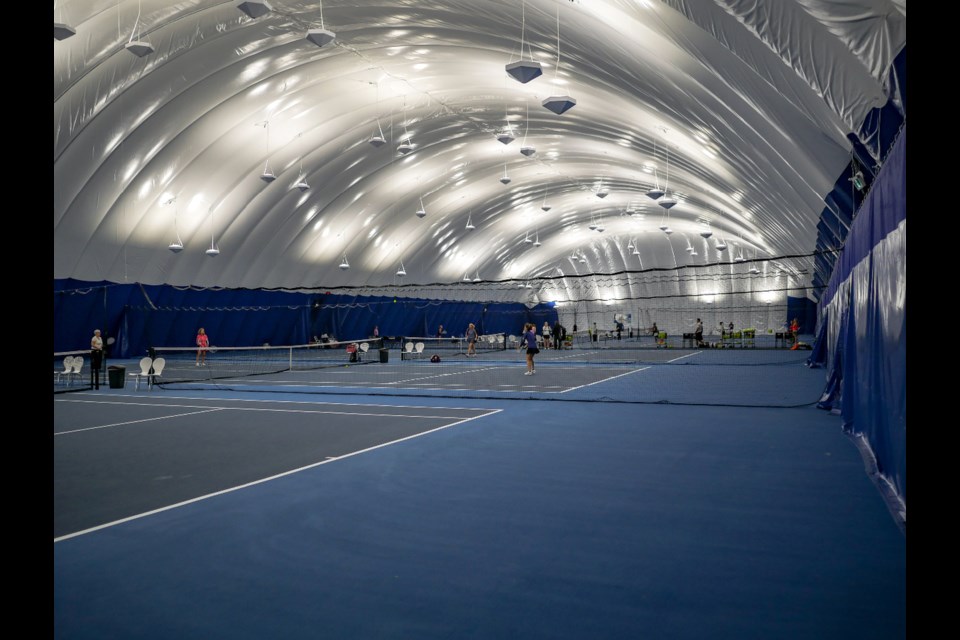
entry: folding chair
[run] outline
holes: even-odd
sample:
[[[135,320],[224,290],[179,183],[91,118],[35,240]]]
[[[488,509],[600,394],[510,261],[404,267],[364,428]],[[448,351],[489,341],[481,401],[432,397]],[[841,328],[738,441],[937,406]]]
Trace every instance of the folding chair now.
[[[83,356],[75,356],[73,360],[73,367],[71,371],[68,375],[68,386],[70,383],[70,381],[75,374],[77,376],[78,380],[82,381],[82,368],[84,361]]]
[[[153,362],[152,358],[145,356],[139,361],[140,371],[138,372],[132,372],[128,375],[135,378],[135,390],[139,391],[139,386],[141,378],[149,376],[149,372]],[[148,387],[149,385],[149,378],[148,380]]]
[[[153,373],[148,376],[148,388],[157,383],[157,378],[161,377],[163,370],[165,367],[165,360],[163,357],[159,357],[154,359],[152,364],[153,368]]]
[[[66,356],[63,361],[63,370],[57,370],[53,372],[56,377],[55,382],[59,383],[62,376],[66,376],[69,384],[70,375],[73,369],[74,356]]]

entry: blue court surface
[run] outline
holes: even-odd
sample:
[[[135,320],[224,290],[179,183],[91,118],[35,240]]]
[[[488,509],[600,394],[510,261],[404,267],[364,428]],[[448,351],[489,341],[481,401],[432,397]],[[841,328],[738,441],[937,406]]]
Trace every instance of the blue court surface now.
[[[841,430],[837,417],[810,407],[790,409],[677,406],[404,397],[379,398],[216,392],[133,391],[126,389],[55,396],[54,634],[56,638],[845,638],[902,638],[905,634],[905,539],[867,475],[858,450]]]

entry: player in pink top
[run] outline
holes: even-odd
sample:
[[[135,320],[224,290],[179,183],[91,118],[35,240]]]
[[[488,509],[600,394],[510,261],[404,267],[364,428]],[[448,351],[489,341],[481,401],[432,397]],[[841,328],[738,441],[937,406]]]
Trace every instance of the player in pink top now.
[[[205,358],[209,345],[209,339],[204,329],[201,327],[198,332],[196,339],[196,343],[198,347],[196,366],[205,366]]]

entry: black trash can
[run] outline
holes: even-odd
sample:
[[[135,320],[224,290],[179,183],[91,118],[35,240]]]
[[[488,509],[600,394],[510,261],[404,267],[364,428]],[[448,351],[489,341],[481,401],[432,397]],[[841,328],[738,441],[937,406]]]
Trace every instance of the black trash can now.
[[[111,365],[107,367],[109,386],[112,389],[120,389],[124,388],[125,384],[126,369],[124,366],[116,365]]]
[[[379,359],[380,363],[388,363],[389,359],[389,350],[385,348],[381,348],[379,351]]]

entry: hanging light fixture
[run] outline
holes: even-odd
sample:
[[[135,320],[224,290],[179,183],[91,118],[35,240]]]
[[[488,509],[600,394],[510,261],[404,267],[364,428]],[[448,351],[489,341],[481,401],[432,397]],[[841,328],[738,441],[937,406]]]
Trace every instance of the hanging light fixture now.
[[[587,262],[587,260],[584,254],[581,252],[579,259],[579,263],[582,264],[586,264]]]
[[[525,236],[524,241],[526,243],[531,243],[534,241],[533,240],[529,238],[529,231],[527,231]]]
[[[477,269],[475,276],[473,280],[473,282],[481,282],[481,279],[479,275],[479,271]]]
[[[558,115],[561,115],[576,105],[576,99],[568,95],[556,95],[545,98],[542,102],[542,106]],[[555,69],[555,73],[554,82],[556,82],[560,64],[560,34],[559,5],[557,8],[557,61]]]
[[[496,137],[498,141],[505,145],[507,145],[514,141],[515,139],[512,128],[508,119],[505,118],[506,125],[501,128]]]
[[[135,55],[141,58],[154,52],[153,46],[148,41],[134,40],[135,35],[139,35],[139,26],[141,11],[141,4],[138,0],[138,14],[130,38],[125,46],[126,50]]]
[[[510,183],[511,182],[511,178],[507,175],[507,166],[505,162],[504,167],[504,174],[499,180],[501,183],[505,185]]]
[[[406,126],[406,121],[404,118],[404,138],[400,145],[397,148],[397,152],[401,155],[406,155],[413,151],[413,146],[410,140],[410,136]],[[405,97],[404,95],[403,114],[405,118]]]
[[[631,238],[628,242],[627,249],[629,251],[633,251],[635,247],[635,246]]]
[[[211,243],[210,248],[205,251],[205,254],[209,257],[215,257],[219,255],[220,251],[218,247],[215,242],[215,239],[213,231],[214,226],[213,223],[213,211],[211,207],[208,219],[211,232]]]
[[[472,282],[472,280],[467,272],[465,274],[462,280],[464,282]]]
[[[269,183],[273,181],[277,178],[269,167],[269,155],[270,151],[269,140],[269,120],[266,120],[261,123],[257,123],[256,127],[261,125],[265,128],[267,140],[267,151],[264,169],[260,177],[262,181]]]
[[[529,128],[529,106],[527,103],[526,108],[526,116],[524,124],[524,137],[521,143],[520,153],[527,157],[533,156],[536,152],[535,146],[526,144],[527,135]]]
[[[64,23],[60,23],[54,22],[54,35],[55,39],[62,41],[76,34],[76,30],[72,27]]]
[[[404,266],[401,259],[399,268],[398,269],[396,273],[397,277],[403,277],[407,275],[407,273],[404,268]]]
[[[721,237],[716,243],[715,247],[717,251],[726,251],[728,247],[724,240]]]
[[[640,253],[638,247],[635,246],[633,250],[632,255],[640,256]]]
[[[609,190],[603,187],[603,180],[602,177],[595,195],[599,198],[603,199],[609,194]]]
[[[535,240],[533,243],[534,248],[535,247],[539,247],[543,245],[542,244],[539,240],[538,232],[537,230]]]
[[[175,234],[176,238],[168,247],[169,250],[175,254],[180,252],[184,247],[183,243],[179,234],[177,225],[178,207],[175,205],[174,224]],[[176,198],[173,198],[165,203],[166,204],[176,203]]]
[[[677,200],[669,195],[665,195],[657,201],[660,206],[668,210],[677,204]],[[666,151],[667,165],[665,186],[664,190],[665,194],[669,188],[669,147],[668,145]]]
[[[321,28],[317,29],[316,28],[308,30],[306,39],[319,47],[323,47],[331,42],[335,39],[336,35],[334,32],[325,29],[323,18],[323,9],[322,0],[320,2]]]
[[[548,191],[549,190],[545,191],[544,200],[542,205],[541,208],[542,211],[547,212],[553,208],[548,204],[547,203],[547,199]]]
[[[531,55],[529,60],[523,60],[525,23],[525,3],[522,3],[522,10],[521,39],[520,54],[520,60],[515,62],[508,63],[505,68],[506,72],[516,80],[524,84],[534,79],[542,74],[541,64],[537,61],[533,60]]]
[[[420,205],[417,211],[416,210],[416,215],[418,218],[422,218],[426,216],[426,213],[425,208],[423,204],[422,197],[419,198]]]
[[[657,200],[664,195],[664,191],[659,188],[659,183],[658,174],[655,167],[654,169],[655,186],[646,192],[646,195],[652,199]],[[653,142],[654,168],[656,165],[656,138],[654,135]]]
[[[466,226],[466,230],[471,230],[475,229],[475,225],[472,222],[471,215],[472,217],[472,212],[468,214],[468,220]]]
[[[368,141],[373,147],[378,148],[384,145],[386,141],[379,118],[379,82],[376,83],[376,112],[377,130],[373,133]]]
[[[255,19],[267,14],[273,10],[271,6],[268,2],[259,0],[248,0],[237,5],[237,9],[238,9],[253,19]]]
[[[345,254],[344,253],[343,258],[343,259],[339,266],[339,270],[345,271],[349,269],[350,267]]]
[[[707,226],[706,229],[699,231],[699,235],[705,239],[709,239],[713,234],[712,230],[710,229],[709,222],[706,222]]]
[[[304,192],[310,188],[308,184],[305,179],[305,175],[303,169],[302,158],[302,154],[299,163],[299,176],[298,180],[294,186],[302,192]],[[302,132],[297,135],[298,138],[302,136]]]
[[[76,34],[76,30],[74,28],[63,22],[54,22],[54,39],[62,41]],[[62,21],[62,10],[59,10],[60,17]]]

